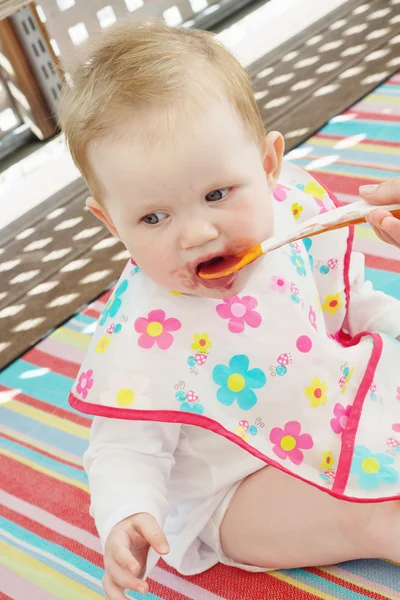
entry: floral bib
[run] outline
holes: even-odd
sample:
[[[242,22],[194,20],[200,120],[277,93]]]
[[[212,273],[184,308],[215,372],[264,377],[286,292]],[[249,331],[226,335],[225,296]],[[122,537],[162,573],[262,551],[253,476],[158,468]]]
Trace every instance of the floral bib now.
[[[267,463],[328,491],[335,496],[356,500],[400,498],[400,441],[395,437],[400,431],[400,373],[392,365],[400,365],[400,344],[390,337],[366,332],[350,339],[342,329],[349,297],[349,264],[353,231],[346,228],[285,246],[259,259],[255,274],[241,295],[222,300],[175,294],[158,286],[144,275],[133,261],[129,262],[101,316],[87,354],[70,395],[70,405],[85,413],[113,418],[177,422],[199,426],[224,436]],[[327,193],[309,174],[290,164],[285,164],[280,181],[274,190],[276,234],[293,224],[334,208],[334,204]]]

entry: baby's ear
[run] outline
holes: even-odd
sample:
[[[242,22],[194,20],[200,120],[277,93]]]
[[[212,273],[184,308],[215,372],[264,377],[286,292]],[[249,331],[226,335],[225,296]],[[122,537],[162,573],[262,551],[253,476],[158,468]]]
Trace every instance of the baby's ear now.
[[[102,221],[108,229],[112,235],[119,239],[118,233],[110,217],[103,206],[93,197],[88,197],[85,204],[95,217]]]
[[[283,135],[276,131],[272,131],[266,136],[265,141],[263,165],[269,184],[275,186],[280,174],[285,146]]]

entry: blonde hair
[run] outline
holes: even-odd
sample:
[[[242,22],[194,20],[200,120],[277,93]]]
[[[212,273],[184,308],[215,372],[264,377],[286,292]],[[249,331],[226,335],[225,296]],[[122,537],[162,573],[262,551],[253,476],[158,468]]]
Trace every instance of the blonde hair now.
[[[181,130],[183,116],[194,118],[193,108],[203,109],[209,99],[223,96],[231,102],[257,146],[262,147],[265,133],[248,74],[235,57],[209,32],[182,28],[172,28],[160,22],[135,23],[126,21],[89,42],[79,63],[70,73],[71,83],[64,88],[60,121],[73,159],[97,200],[101,199],[101,183],[96,181],[88,159],[88,148],[90,143],[103,138],[115,127],[122,124],[128,113],[135,114],[151,111],[152,121],[157,123],[157,134],[160,135],[160,123],[164,125],[178,122]]]

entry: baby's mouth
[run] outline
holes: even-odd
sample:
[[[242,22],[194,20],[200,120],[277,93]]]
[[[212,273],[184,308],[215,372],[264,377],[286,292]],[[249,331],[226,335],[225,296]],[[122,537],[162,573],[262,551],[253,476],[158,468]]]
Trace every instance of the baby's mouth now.
[[[197,276],[201,270],[205,270],[208,272],[215,272],[216,270],[220,270],[221,264],[224,260],[224,256],[216,256],[211,259],[203,262],[201,262],[197,265],[196,270]],[[219,265],[219,267],[216,266]]]
[[[200,270],[204,274],[208,275],[212,275],[216,273],[223,273],[225,270],[230,268],[237,263],[238,260],[237,255],[221,255],[213,257],[209,260],[201,262],[197,265],[196,269],[196,273],[199,277]],[[223,278],[223,275],[220,276]]]

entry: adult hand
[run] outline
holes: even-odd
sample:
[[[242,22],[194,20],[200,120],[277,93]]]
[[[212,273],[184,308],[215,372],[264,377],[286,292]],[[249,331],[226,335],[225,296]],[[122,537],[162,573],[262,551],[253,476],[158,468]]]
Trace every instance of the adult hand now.
[[[378,208],[371,213],[367,219],[374,229],[379,238],[386,242],[396,246],[400,248],[400,220],[392,216],[389,212],[379,208],[379,205],[400,203],[400,178],[394,178],[377,185],[373,185],[361,186],[359,190],[360,195],[363,199],[372,204],[377,205]]]

